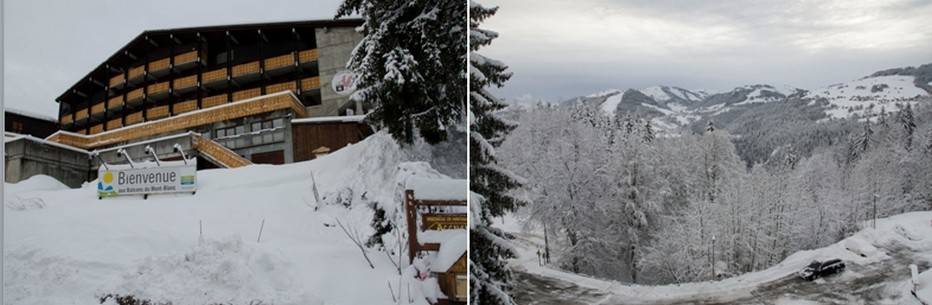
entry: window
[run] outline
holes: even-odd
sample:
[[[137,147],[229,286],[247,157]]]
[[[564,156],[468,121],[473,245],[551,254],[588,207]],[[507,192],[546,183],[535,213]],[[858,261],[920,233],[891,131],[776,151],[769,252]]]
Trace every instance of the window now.
[[[12,131],[17,133],[21,133],[23,129],[23,123],[21,122],[16,121],[12,122]]]
[[[283,119],[276,119],[274,120],[268,120],[259,122],[255,122],[251,124],[251,131],[253,132],[265,130],[270,130],[274,128],[281,127],[283,126]]]
[[[455,290],[455,299],[459,301],[466,301],[467,295],[467,289],[468,283],[467,278],[465,274],[456,274],[455,283],[456,281]]]
[[[236,135],[245,133],[245,127],[244,125],[241,125],[232,127],[224,128],[219,128],[215,130],[216,138],[218,138],[231,137]]]

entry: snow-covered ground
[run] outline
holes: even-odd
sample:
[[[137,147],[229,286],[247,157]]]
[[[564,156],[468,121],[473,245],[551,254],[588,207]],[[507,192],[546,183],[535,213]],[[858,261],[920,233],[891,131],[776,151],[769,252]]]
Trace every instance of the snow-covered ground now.
[[[917,98],[929,96],[929,93],[915,85],[913,76],[892,75],[890,76],[868,77],[853,81],[828,86],[810,91],[805,97],[814,99],[819,98],[825,98],[835,107],[826,111],[831,117],[844,118],[856,113],[863,115],[867,110],[871,110],[874,114],[880,113],[880,107],[885,107],[887,112],[896,111],[895,104],[904,106],[908,103],[915,105]]]
[[[383,252],[366,250],[375,268],[370,268],[360,250],[340,228],[338,222],[364,240],[373,232],[369,226],[373,213],[366,203],[377,201],[390,204],[403,181],[411,175],[433,178],[444,177],[424,162],[406,162],[413,158],[383,132],[317,160],[280,166],[257,165],[234,169],[219,169],[199,171],[197,194],[152,195],[146,201],[140,196],[97,199],[95,181],[79,189],[69,189],[48,176],[36,176],[20,183],[4,185],[4,304],[98,304],[105,295],[133,296],[158,303],[193,304],[390,304],[399,290],[415,304],[427,304],[413,268],[406,268],[400,276],[391,258]],[[312,186],[312,173],[321,199],[317,203]],[[111,297],[105,304],[117,304]]]
[[[605,295],[599,298],[599,304],[666,304],[700,301],[704,303],[740,303],[758,299],[762,296],[775,297],[766,301],[775,304],[808,304],[824,289],[826,294],[834,294],[847,301],[863,304],[919,304],[918,300],[910,294],[910,277],[907,265],[911,263],[919,264],[922,279],[918,296],[927,303],[932,302],[932,271],[922,268],[932,268],[932,212],[914,212],[877,220],[877,229],[871,229],[869,223],[860,232],[828,247],[794,253],[778,264],[768,269],[718,281],[657,286],[634,285],[597,279],[558,270],[549,266],[540,266],[536,252],[543,247],[543,237],[534,231],[528,232],[521,228],[519,221],[509,216],[498,221],[498,226],[516,236],[515,245],[519,252],[519,258],[512,261],[512,267],[519,272],[545,278],[557,279],[578,285],[580,291],[596,295]],[[840,258],[848,264],[848,270],[839,275],[809,283],[797,278],[796,272],[813,260]],[[833,283],[850,288],[850,291],[837,291]],[[869,295],[873,300],[863,301],[864,295]],[[854,283],[868,287],[857,287]]]
[[[614,116],[618,105],[619,105],[622,100],[622,96],[623,98],[625,92],[621,91],[616,94],[608,97],[605,102],[601,104],[601,108],[605,115]]]

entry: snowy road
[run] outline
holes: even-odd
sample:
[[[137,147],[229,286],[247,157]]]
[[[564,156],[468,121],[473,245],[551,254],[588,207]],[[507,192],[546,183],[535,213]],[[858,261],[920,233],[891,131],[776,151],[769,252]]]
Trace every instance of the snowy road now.
[[[900,298],[902,290],[908,290],[909,272],[907,265],[912,262],[903,255],[892,255],[892,259],[874,265],[866,266],[854,265],[841,274],[831,276],[811,282],[793,276],[789,276],[759,287],[751,292],[751,296],[737,299],[700,297],[675,301],[663,300],[647,303],[642,300],[634,302],[627,300],[627,296],[617,295],[579,286],[573,283],[559,279],[517,271],[515,275],[516,282],[515,297],[518,304],[602,304],[606,305],[647,304],[701,304],[705,305],[722,304],[803,304],[807,301],[813,304],[921,304],[912,297]],[[930,266],[930,262],[918,262],[919,267],[922,271]]]
[[[534,234],[510,232],[516,239],[512,240],[522,256],[513,263],[516,286],[513,292],[518,304],[592,304],[613,305],[636,304],[772,304],[776,305],[797,304],[922,304],[909,293],[911,286],[908,264],[917,264],[920,270],[928,270],[932,265],[932,229],[910,218],[927,219],[927,214],[914,214],[900,218],[900,224],[892,222],[875,231],[866,230],[844,242],[824,248],[798,253],[770,269],[723,281],[660,286],[629,285],[585,277],[538,265],[535,251],[543,242]],[[845,272],[813,281],[806,281],[794,275],[796,268],[809,262],[814,257],[838,257],[848,262]],[[858,256],[846,248],[854,245],[868,251],[867,257]]]
[[[521,272],[515,272],[514,277],[517,284],[514,296],[517,303],[523,305],[546,304],[567,304],[571,305],[580,304],[598,304],[611,296],[593,289],[582,287],[572,283],[559,279]]]

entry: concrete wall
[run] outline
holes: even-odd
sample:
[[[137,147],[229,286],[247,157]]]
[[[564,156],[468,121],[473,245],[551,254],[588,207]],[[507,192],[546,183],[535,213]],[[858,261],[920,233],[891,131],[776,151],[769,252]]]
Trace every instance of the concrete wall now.
[[[361,33],[357,33],[353,27],[340,27],[336,28],[317,28],[315,32],[319,54],[318,60],[320,80],[322,105],[307,107],[308,117],[346,115],[340,112],[341,108],[345,108],[348,101],[348,96],[342,96],[333,91],[332,86],[333,75],[346,69],[346,64],[350,58],[352,51],[364,37]],[[357,109],[356,104],[350,108]]]
[[[91,163],[86,153],[67,149],[27,139],[21,139],[5,143],[6,154],[5,159],[5,182],[14,183],[24,180],[38,174],[48,175],[73,188],[80,187],[85,181],[89,180],[89,174]]]

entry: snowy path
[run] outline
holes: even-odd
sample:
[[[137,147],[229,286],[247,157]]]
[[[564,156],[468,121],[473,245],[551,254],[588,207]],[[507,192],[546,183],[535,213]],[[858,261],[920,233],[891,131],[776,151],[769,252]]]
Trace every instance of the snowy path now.
[[[536,255],[537,248],[542,247],[542,237],[533,233],[521,232],[512,219],[510,226],[502,227],[515,237],[514,243],[521,257],[512,261],[516,282],[514,296],[522,304],[738,304],[922,304],[909,293],[910,287],[909,264],[917,264],[920,270],[928,270],[932,265],[932,228],[928,224],[932,212],[918,212],[895,216],[883,221],[878,220],[878,229],[866,229],[843,241],[824,248],[795,253],[779,264],[769,269],[717,282],[692,283],[679,285],[651,286],[632,285],[596,279],[539,266]],[[838,257],[846,261],[848,266],[843,273],[809,282],[797,277],[794,272],[814,258]],[[867,255],[862,257],[845,248],[859,247]]]

